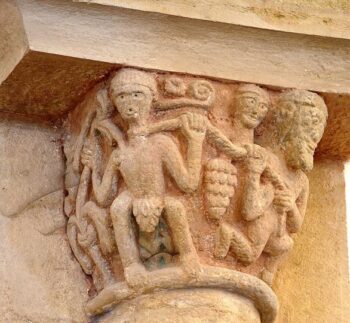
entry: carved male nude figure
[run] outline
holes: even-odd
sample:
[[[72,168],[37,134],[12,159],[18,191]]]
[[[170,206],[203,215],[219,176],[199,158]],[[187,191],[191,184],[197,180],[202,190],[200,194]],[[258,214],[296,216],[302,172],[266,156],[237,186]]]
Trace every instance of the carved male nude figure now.
[[[237,258],[243,263],[248,265],[253,262],[264,252],[268,254],[262,274],[262,279],[271,284],[279,261],[284,254],[292,248],[293,241],[289,234],[297,232],[302,224],[306,209],[308,194],[308,180],[304,172],[310,171],[313,166],[313,155],[317,145],[322,137],[327,117],[327,109],[321,97],[313,93],[306,91],[292,90],[282,94],[278,103],[273,122],[275,138],[271,142],[267,141],[266,145],[271,153],[267,155],[265,150],[257,146],[247,155],[253,156],[248,159],[246,164],[248,175],[243,199],[242,214],[247,223],[247,236],[232,227],[223,228],[222,236],[229,236],[232,242],[231,246]],[[274,174],[270,173],[272,168],[274,170]],[[275,175],[281,173],[281,177]]]
[[[188,113],[180,117],[182,133],[187,140],[187,160],[184,161],[179,149],[170,137],[160,133],[148,135],[138,130],[147,126],[151,107],[157,95],[157,86],[153,77],[145,72],[129,69],[122,69],[116,73],[110,84],[110,98],[128,127],[128,137],[125,144],[112,152],[105,171],[102,178],[95,182],[101,195],[108,195],[112,187],[113,177],[117,174],[123,177],[126,187],[113,202],[110,210],[117,244],[124,269],[125,278],[130,285],[140,283],[146,277],[147,271],[141,261],[133,227],[133,216],[136,221],[140,232],[153,233],[158,223],[160,216],[164,216],[172,235],[173,243],[179,254],[181,263],[186,271],[192,274],[199,270],[199,261],[192,240],[187,220],[185,207],[179,200],[167,194],[164,172],[165,168],[181,190],[188,193],[196,190],[199,184],[202,153],[202,145],[206,130],[206,120],[200,115]],[[84,160],[94,169],[94,164],[98,163],[98,158],[91,149],[85,149]]]

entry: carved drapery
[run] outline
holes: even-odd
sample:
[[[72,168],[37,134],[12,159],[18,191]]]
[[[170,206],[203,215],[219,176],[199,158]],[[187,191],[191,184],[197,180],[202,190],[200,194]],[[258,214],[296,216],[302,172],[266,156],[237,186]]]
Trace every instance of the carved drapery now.
[[[227,291],[244,297],[251,301],[259,312],[262,322],[273,322],[277,309],[277,301],[270,287],[279,264],[293,245],[293,236],[301,227],[305,213],[308,196],[308,180],[305,173],[313,168],[313,154],[323,134],[327,118],[327,107],[320,96],[312,92],[294,89],[274,92],[252,84],[227,84],[186,76],[151,73],[124,67],[95,87],[82,103],[67,118],[67,134],[65,144],[67,163],[65,211],[68,217],[67,234],[72,249],[84,272],[91,278],[90,301],[87,305],[88,315],[97,315],[127,299],[131,299],[158,291],[207,288]]]

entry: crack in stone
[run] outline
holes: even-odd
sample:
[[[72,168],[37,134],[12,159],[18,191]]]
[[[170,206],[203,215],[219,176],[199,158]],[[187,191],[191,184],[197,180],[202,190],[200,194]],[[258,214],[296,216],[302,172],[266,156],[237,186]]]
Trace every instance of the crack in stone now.
[[[33,204],[39,200],[44,198],[48,196],[56,193],[60,191],[62,191],[62,192],[66,189],[68,189],[76,187],[78,185],[72,185],[74,186],[66,187],[62,186],[62,187],[56,189],[44,194],[40,196],[35,198],[29,202],[25,204],[26,205],[17,211],[11,214],[6,214],[0,210],[0,216],[6,217],[9,218],[15,218],[25,211],[29,209]]]

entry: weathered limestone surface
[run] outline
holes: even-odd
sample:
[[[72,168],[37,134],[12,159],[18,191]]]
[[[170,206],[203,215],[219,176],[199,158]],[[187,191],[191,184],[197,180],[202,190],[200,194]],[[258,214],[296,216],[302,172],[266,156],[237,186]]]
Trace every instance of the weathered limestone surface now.
[[[0,87],[0,110],[12,113],[42,117],[55,121],[77,105],[91,88],[109,72],[116,67],[111,64],[56,55],[52,55],[36,52],[29,52],[17,66],[12,73]]]
[[[29,52],[0,87],[0,110],[23,115],[34,115],[56,120],[63,120],[66,113],[75,107],[98,81],[105,78],[109,73],[118,67],[118,65],[75,58],[36,52]],[[328,93],[323,93],[322,95],[327,105],[330,116],[324,135],[316,151],[316,157],[346,160],[350,155],[350,135],[348,125],[350,121],[350,95],[343,95]]]
[[[350,86],[349,3],[342,1],[236,1],[234,5],[223,1],[165,1],[161,7],[159,1],[97,0],[92,4],[53,0],[17,0],[24,25],[13,1],[3,0],[0,5],[0,83],[7,77],[0,87],[0,110],[11,114],[0,114],[0,294],[0,322],[84,322],[95,320],[87,316],[115,309],[95,319],[104,322],[197,322],[272,322],[277,313],[277,299],[270,286],[277,270],[273,287],[280,301],[279,323],[348,323],[348,302],[344,192],[341,161],[349,157],[349,128]],[[135,72],[114,75],[113,70],[120,68],[120,63],[149,69],[147,74]],[[327,115],[324,99],[328,108],[328,126],[318,148],[316,166],[307,179],[303,173],[312,169],[315,148],[322,135]],[[309,179],[311,193],[305,223],[297,236],[305,214]],[[163,70],[215,77],[215,81],[201,77],[156,71]],[[292,256],[283,265],[282,258],[292,249]],[[261,83],[265,87],[228,81]],[[60,129],[64,120],[64,143]],[[101,6],[96,3],[113,5],[120,8]],[[30,50],[14,69],[29,46]],[[300,89],[324,92],[316,94]],[[287,87],[299,89],[283,91]]]
[[[22,58],[28,48],[28,44],[23,25],[21,14],[14,0],[2,0],[0,3],[0,84],[4,81],[17,64]]]
[[[260,323],[260,315],[251,302],[243,297],[223,291],[202,288],[204,289],[198,289],[161,292],[139,297],[119,305],[116,310],[98,320],[101,323],[125,323],[129,322],[138,323],[157,323],[161,322],[168,323],[194,323],[211,322],[230,323],[234,322],[251,323]]]
[[[31,50],[145,68],[195,74],[224,79],[263,84],[278,87],[295,87],[310,90],[341,93],[349,93],[350,83],[348,72],[350,68],[350,40],[278,32],[208,21],[198,20],[93,4],[76,3],[66,0],[18,0]]]
[[[319,0],[285,0],[281,1],[277,0],[264,1],[248,0],[204,0],[200,1],[192,0],[165,0],[160,3],[156,0],[74,0],[80,2],[94,3],[160,13],[184,17],[228,23],[247,26],[292,32],[350,39],[348,31],[350,27],[350,21],[349,17],[350,9],[350,3],[346,0],[333,0],[329,1]]]
[[[347,257],[347,233],[344,174],[342,162],[322,160],[316,162],[314,170],[309,174],[310,184],[310,196],[304,225],[295,240],[295,246],[289,258],[281,267],[277,275],[274,287],[281,303],[280,312],[278,318],[279,323],[301,323],[308,322],[313,323],[340,322],[345,323],[349,321],[350,313],[350,301],[349,274]]]
[[[279,265],[293,247],[294,234],[300,230],[305,214],[309,192],[309,182],[305,174],[313,169],[313,154],[323,134],[328,116],[327,107],[321,96],[305,90],[270,91],[253,84],[225,83],[192,77],[142,71],[132,68],[120,68],[104,81],[99,83],[69,115],[65,123],[66,187],[69,193],[65,200],[65,212],[68,217],[67,236],[74,253],[83,270],[92,280],[86,312],[93,317],[115,307],[112,317],[127,321],[133,316],[123,308],[132,308],[145,315],[155,301],[152,296],[155,292],[175,289],[173,302],[181,302],[182,291],[185,298],[198,288],[210,287],[213,294],[225,291],[251,302],[259,313],[261,322],[273,322],[277,311],[276,301],[270,288]],[[241,316],[241,305],[237,302],[234,316],[223,319],[229,321],[248,322],[253,320],[248,310]],[[154,313],[148,320],[167,320],[171,308],[153,305]],[[189,316],[196,315],[195,304],[189,301]],[[211,308],[212,312],[221,312],[220,305],[214,302]],[[198,320],[206,320],[206,314],[198,311]]]
[[[83,307],[85,295],[84,291],[87,285],[80,269],[73,258],[66,237],[64,228],[66,221],[63,212],[63,175],[64,171],[62,153],[60,146],[60,133],[48,126],[21,120],[15,121],[7,115],[1,114],[0,131],[0,153],[1,157],[0,170],[1,177],[0,182],[0,275],[1,279],[0,290],[0,321],[6,323],[38,322],[42,323],[55,322],[86,322]]]
[[[328,93],[323,96],[328,107],[329,107],[330,121],[327,125],[324,136],[319,145],[317,153],[317,157],[322,158],[345,161],[350,158],[350,126],[349,128],[350,120],[350,95],[337,95],[330,93]]]
[[[63,229],[66,222],[63,213],[63,166],[60,133],[49,125],[37,126],[43,119],[36,121],[22,119],[14,120],[13,115],[2,115],[1,142],[1,154],[7,162],[0,164],[0,172],[6,174],[1,180],[1,187],[5,189],[0,201],[2,216],[2,233],[6,238],[2,240],[2,264],[1,269],[6,280],[4,296],[1,306],[9,323],[16,319],[20,322],[30,319],[42,322],[61,320],[83,322],[87,320],[84,309],[89,293],[95,296],[95,287],[88,282],[72,257]],[[341,246],[342,254],[336,255],[337,259],[345,258],[344,209],[339,205],[339,217],[330,209],[328,222],[310,220],[309,214],[323,215],[327,207],[336,203],[329,200],[333,195],[335,201],[343,192],[343,187],[328,180],[329,172],[342,183],[340,179],[342,168],[330,162],[319,163],[311,176],[311,189],[315,194],[306,216],[308,228],[297,242],[301,251],[288,267],[284,266],[282,272],[277,275],[276,289],[281,302],[280,322],[293,322],[302,323],[306,314],[311,323],[314,318],[313,313],[320,309],[320,315],[315,323],[329,320],[335,317],[339,322],[346,322],[346,305],[347,295],[344,287],[346,279],[346,268],[341,268],[330,261],[323,265],[318,278],[314,277],[315,264],[321,266],[324,254],[330,254],[338,249],[328,243],[332,236],[328,223],[334,224],[334,219],[338,219],[338,225],[334,229],[340,238],[334,244]],[[280,105],[281,94],[277,91],[268,91],[252,85],[240,86],[235,83],[224,83],[213,81],[202,83],[210,99],[211,85],[217,94],[214,101],[206,99],[200,103],[204,108],[213,104],[209,120],[228,134],[233,142],[252,141],[253,132],[244,130],[243,124],[236,123],[244,115],[236,110],[242,106],[240,96],[246,92],[253,93],[263,104],[269,97],[274,105]],[[139,319],[127,311],[135,308],[141,313],[147,313],[153,318],[157,309],[161,317],[181,313],[181,291],[162,294],[160,298],[149,293],[151,289],[146,285],[144,291],[147,295],[141,296],[125,285],[117,285],[110,290],[118,297],[137,297],[132,301],[119,306],[108,316],[100,318],[107,321],[122,315],[129,319]],[[190,111],[195,112],[200,101],[180,101],[199,93],[189,87],[194,78],[190,76],[181,76],[173,79],[171,74],[160,73],[157,77],[163,103],[157,108],[165,110],[156,117],[152,114],[153,123],[167,116],[175,118],[180,115],[176,110],[167,112],[172,100],[181,104],[194,105]],[[70,126],[71,136],[68,141],[75,142],[89,110],[99,104],[107,103],[105,113],[111,113],[109,103],[100,98],[96,100],[96,91],[109,85],[108,79],[92,90],[70,116],[67,122]],[[256,302],[243,297],[241,292],[237,295],[231,292],[228,301],[237,311],[224,314],[225,310],[213,302],[212,312],[196,311],[188,313],[194,318],[200,314],[209,317],[218,311],[230,321],[230,315],[240,315],[242,308],[247,316],[241,320],[253,320],[251,316],[256,314]],[[190,210],[188,217],[195,242],[203,261],[211,265],[219,264],[224,267],[237,265],[235,258],[232,254],[225,260],[220,262],[209,255],[215,238],[206,242],[197,231],[204,227],[196,225],[196,213]],[[177,272],[165,271],[158,282],[160,289],[166,289],[171,287],[167,277],[177,280],[182,286],[205,287],[213,277],[211,273],[200,281],[199,286],[193,284]],[[334,273],[343,277],[343,283],[338,279],[338,286],[326,289],[334,291],[334,303],[328,304],[324,288],[329,276]],[[87,85],[82,86],[82,93],[92,84],[89,73],[79,73],[84,70],[75,59],[62,59],[62,64],[67,62],[67,66],[78,66],[76,72]],[[88,62],[86,68],[92,67],[91,74],[100,77],[111,67]],[[79,182],[76,177],[69,175],[65,188],[74,195]],[[34,297],[30,292],[17,297],[18,290],[27,284],[31,284],[27,289],[32,290],[35,284],[40,285],[40,292],[36,292]],[[295,307],[286,306],[293,298],[297,304],[303,300],[302,291],[309,301],[299,306],[305,311],[295,311]],[[118,280],[123,278],[120,261],[113,261],[114,273]],[[55,63],[44,65],[49,67],[52,85],[58,78],[54,77],[58,71]],[[252,281],[249,288],[258,288],[266,300],[270,297],[269,292]],[[287,283],[296,281],[305,274],[296,292],[293,286],[285,288]],[[194,307],[192,290],[188,289],[186,306]],[[10,271],[8,265],[12,260],[14,254],[21,259]],[[257,131],[258,137],[263,137],[268,128],[263,124]],[[260,264],[247,270],[249,274],[257,275]],[[201,209],[198,199],[192,206],[182,199],[187,207]],[[208,216],[216,217],[219,213],[210,211],[210,198],[208,198]],[[313,253],[313,257],[308,254],[315,250],[317,246],[323,247],[324,253]],[[24,112],[30,114],[36,111],[32,102]],[[72,159],[67,158],[67,174],[72,171]],[[76,146],[68,144],[67,157],[71,156],[70,148],[74,152]],[[57,81],[57,88],[50,94],[53,98],[62,85]],[[168,303],[161,312],[159,303],[168,299]],[[84,153],[85,163],[89,163],[91,159],[88,152]],[[180,132],[175,142],[184,145]],[[211,289],[209,294],[224,293],[219,289]],[[321,178],[327,178],[327,185],[320,185]],[[327,235],[330,236],[320,242],[316,237]],[[325,96],[327,103],[332,102],[332,95]],[[44,115],[44,110],[38,107],[37,115]],[[213,151],[205,149],[206,156],[212,156]],[[271,298],[264,306],[274,306]],[[229,279],[216,286],[227,286]],[[60,107],[53,114],[61,115],[62,111]],[[203,303],[195,304],[201,306],[210,299],[204,297]],[[26,306],[27,312],[22,313],[20,306]],[[38,90],[36,99],[40,100],[42,94]],[[320,205],[317,204],[320,197],[325,196]],[[202,301],[201,297],[195,292],[197,301]],[[238,131],[230,133],[231,126]],[[202,126],[198,119],[197,130]],[[23,103],[25,99],[24,93],[20,99]],[[60,97],[61,102],[67,102],[64,97]],[[244,267],[238,266],[239,270],[245,271]],[[336,112],[329,117],[335,119]],[[207,167],[218,167],[209,163]],[[258,119],[263,121],[263,113]],[[34,58],[41,56],[35,53]],[[180,85],[183,78],[184,85]],[[225,210],[226,204],[221,206]],[[243,278],[237,277],[237,281]],[[306,268],[300,266],[305,264]]]

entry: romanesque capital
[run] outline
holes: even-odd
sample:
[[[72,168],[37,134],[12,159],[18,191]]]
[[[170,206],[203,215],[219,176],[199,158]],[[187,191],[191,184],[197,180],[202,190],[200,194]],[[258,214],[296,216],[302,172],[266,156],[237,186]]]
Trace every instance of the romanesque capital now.
[[[313,168],[313,154],[323,134],[328,115],[325,103],[319,95],[309,91],[293,89],[274,92],[254,84],[223,83],[194,77],[148,72],[132,68],[121,68],[93,88],[81,103],[70,113],[66,123],[65,151],[66,157],[66,187],[65,212],[68,218],[67,234],[73,253],[90,282],[89,297],[86,312],[89,317],[100,315],[101,322],[167,322],[172,315],[180,318],[178,322],[208,322],[220,313],[220,322],[273,322],[278,309],[277,299],[272,289],[273,279],[280,264],[293,246],[294,234],[298,232],[303,222],[309,193],[309,183],[306,173]]]

